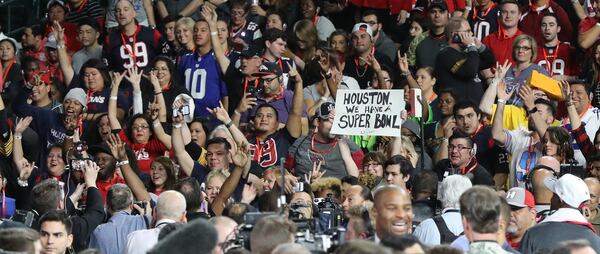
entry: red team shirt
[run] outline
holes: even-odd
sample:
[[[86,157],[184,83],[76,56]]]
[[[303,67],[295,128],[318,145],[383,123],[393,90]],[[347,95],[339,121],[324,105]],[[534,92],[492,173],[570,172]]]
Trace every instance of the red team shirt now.
[[[554,2],[555,1],[550,0],[549,4],[544,8],[539,10],[532,6],[530,6],[529,10],[522,15],[519,24],[519,29],[526,34],[530,35],[535,38],[537,42],[542,42],[543,40],[542,32],[540,28],[541,20],[543,16],[547,13],[555,13],[558,18],[558,22],[561,26],[561,30],[558,36],[560,41],[572,41],[573,37],[573,29],[568,16],[564,9]]]
[[[576,48],[567,43],[560,42],[558,46],[558,49],[554,48],[546,48],[542,46],[538,46],[537,58],[535,62],[539,65],[545,68],[552,76],[557,75],[576,75],[579,71],[579,66],[576,61]]]
[[[482,42],[484,44],[490,49],[496,58],[497,62],[501,63],[501,64],[508,60],[514,65],[515,63],[512,57],[512,45],[514,41],[517,36],[523,34],[523,32],[519,30],[511,37],[507,36],[503,30],[499,30],[496,32],[490,34],[483,39]]]

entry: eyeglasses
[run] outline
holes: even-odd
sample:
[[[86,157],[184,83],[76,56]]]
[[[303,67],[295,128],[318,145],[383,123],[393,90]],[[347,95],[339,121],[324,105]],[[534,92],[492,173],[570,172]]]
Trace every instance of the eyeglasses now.
[[[460,153],[462,150],[469,150],[473,148],[471,147],[469,147],[460,145],[456,146],[452,145],[449,145],[448,148],[449,151],[453,151],[457,148]]]
[[[149,128],[149,126],[147,125],[133,125],[132,128],[134,130],[144,130]]]
[[[516,51],[521,51],[521,50],[525,51],[529,51],[533,48],[530,47],[524,46],[517,46],[513,49]]]
[[[278,78],[279,77],[274,77],[269,79],[263,78],[261,78],[262,81],[266,83],[269,83]]]

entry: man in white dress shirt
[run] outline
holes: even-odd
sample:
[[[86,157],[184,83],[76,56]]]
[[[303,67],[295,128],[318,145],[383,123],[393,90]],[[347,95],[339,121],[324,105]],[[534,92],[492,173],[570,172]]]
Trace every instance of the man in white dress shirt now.
[[[163,192],[158,198],[156,207],[153,214],[154,228],[151,229],[134,231],[128,235],[127,245],[125,250],[125,254],[144,254],[154,246],[158,241],[158,236],[162,227],[168,224],[178,222],[185,223],[187,222],[186,215],[186,204],[185,197],[180,193],[172,190]]]

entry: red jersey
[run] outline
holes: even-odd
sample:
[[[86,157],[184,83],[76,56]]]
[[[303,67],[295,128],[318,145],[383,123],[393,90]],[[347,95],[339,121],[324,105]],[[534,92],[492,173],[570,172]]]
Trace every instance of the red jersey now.
[[[523,32],[519,30],[512,36],[510,37],[501,29],[498,31],[490,34],[483,39],[482,42],[484,44],[490,49],[496,58],[497,62],[504,63],[506,59],[514,65],[515,63],[512,57],[512,45],[514,41],[517,36],[523,34]]]
[[[576,48],[567,43],[561,43],[556,47],[549,48],[542,46],[538,47],[537,58],[535,62],[539,65],[545,68],[552,76],[557,75],[575,75],[579,73],[579,66],[577,62],[576,53],[577,53]]]
[[[109,190],[114,184],[121,183],[125,184],[126,183],[123,178],[122,178],[115,172],[111,178],[107,181],[102,181],[98,179],[97,178],[96,185],[102,197],[103,201],[103,203],[106,203],[106,200],[107,194]]]
[[[151,136],[147,143],[143,144],[137,144],[129,140],[124,130],[121,130],[118,135],[119,135],[120,139],[130,145],[133,151],[135,152],[138,166],[140,171],[149,174],[151,166],[151,162],[155,160],[156,157],[163,156],[168,149],[155,136]]]
[[[554,2],[555,1],[550,0],[549,4],[544,7],[537,8],[533,6],[530,6],[530,9],[523,14],[519,23],[519,29],[523,31],[526,34],[530,35],[535,38],[538,43],[543,41],[543,37],[541,29],[541,20],[543,16],[547,13],[555,13],[558,18],[558,23],[561,28],[561,30],[558,35],[560,41],[572,42],[573,29],[571,23],[567,14],[564,9]]]
[[[47,69],[47,57],[46,52],[45,45],[47,41],[47,37],[40,41],[40,44],[37,49],[28,49],[22,52],[25,56],[29,56],[38,60],[40,65],[38,69],[45,70]]]
[[[349,3],[358,7],[364,8],[383,9],[389,9],[391,14],[398,14],[401,9],[408,11],[412,10],[412,5],[414,4],[414,0],[349,0]]]

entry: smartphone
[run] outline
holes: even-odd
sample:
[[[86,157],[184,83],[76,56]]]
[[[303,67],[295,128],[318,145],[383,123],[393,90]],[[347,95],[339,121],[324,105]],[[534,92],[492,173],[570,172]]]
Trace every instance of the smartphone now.
[[[460,35],[458,33],[454,33],[452,36],[452,42],[455,43],[461,43],[462,41]]]
[[[246,89],[246,93],[249,94],[254,97],[257,89],[256,90],[256,86],[250,85],[251,86],[247,86]]]
[[[294,193],[299,192],[303,192],[304,190],[304,184],[303,182],[299,182],[294,185],[293,190]]]
[[[190,109],[188,105],[186,105],[184,106],[179,109],[182,114],[182,115],[186,116],[190,115]]]

